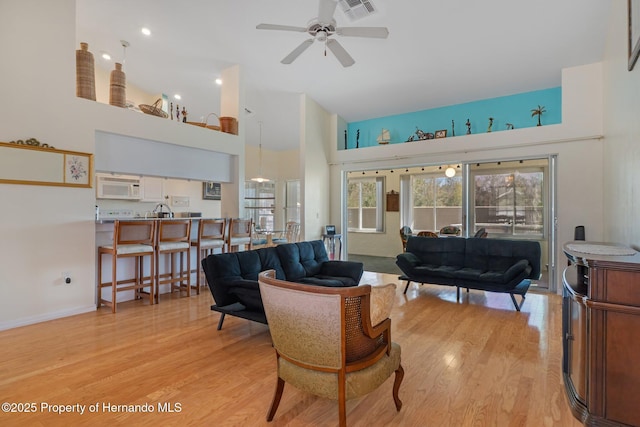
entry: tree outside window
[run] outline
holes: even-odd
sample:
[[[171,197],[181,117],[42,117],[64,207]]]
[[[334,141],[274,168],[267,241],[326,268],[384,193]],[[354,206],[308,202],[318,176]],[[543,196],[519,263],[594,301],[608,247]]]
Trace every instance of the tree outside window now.
[[[351,231],[382,231],[382,192],[383,182],[382,178],[360,178],[358,179],[349,179],[347,186],[347,197],[348,229]]]
[[[412,220],[414,230],[420,230],[437,231],[446,225],[461,225],[462,219],[462,176],[446,177],[440,175],[422,174],[412,176],[411,182],[412,194]]]

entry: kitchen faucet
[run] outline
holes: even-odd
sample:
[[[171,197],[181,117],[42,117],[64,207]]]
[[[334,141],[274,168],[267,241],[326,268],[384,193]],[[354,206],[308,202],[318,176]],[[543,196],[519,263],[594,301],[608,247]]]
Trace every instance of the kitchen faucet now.
[[[171,217],[173,216],[173,214],[170,207],[167,204],[163,203],[158,203],[155,207],[153,211],[153,213],[159,213],[161,218],[162,216],[163,218],[163,207],[166,207],[169,215],[166,216]]]

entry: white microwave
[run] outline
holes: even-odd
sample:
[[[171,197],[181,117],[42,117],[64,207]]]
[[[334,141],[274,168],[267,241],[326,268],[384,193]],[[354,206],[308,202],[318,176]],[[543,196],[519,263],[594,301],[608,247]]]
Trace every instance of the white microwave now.
[[[96,186],[97,192],[96,197],[99,199],[141,200],[141,179],[135,176],[104,174],[96,174]]]

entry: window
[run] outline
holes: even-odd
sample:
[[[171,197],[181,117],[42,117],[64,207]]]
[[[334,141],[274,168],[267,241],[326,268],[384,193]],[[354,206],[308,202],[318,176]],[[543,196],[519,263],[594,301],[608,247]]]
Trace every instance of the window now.
[[[261,183],[253,181],[245,181],[245,210],[248,217],[253,219],[256,228],[270,229],[274,229],[275,190],[275,181],[270,181]]]
[[[473,173],[473,188],[474,194],[473,201],[474,229],[484,227],[491,234],[513,235],[539,237],[544,235],[544,216],[545,212],[544,199],[544,168],[529,167],[525,169],[515,168],[513,166],[507,169],[488,171],[479,170]]]
[[[410,195],[409,199],[410,203],[409,216],[406,220],[406,225],[410,225],[415,231],[437,231],[448,225],[462,225],[462,179],[460,175],[449,178],[439,174],[421,174],[409,176],[410,183],[409,187]]]
[[[347,185],[347,204],[348,226],[349,231],[359,231],[378,232],[383,231],[384,179],[381,177],[375,178],[367,178],[349,179]]]
[[[285,198],[286,202],[285,209],[285,224],[288,222],[295,222],[300,223],[300,180],[291,180],[286,182],[286,191]]]

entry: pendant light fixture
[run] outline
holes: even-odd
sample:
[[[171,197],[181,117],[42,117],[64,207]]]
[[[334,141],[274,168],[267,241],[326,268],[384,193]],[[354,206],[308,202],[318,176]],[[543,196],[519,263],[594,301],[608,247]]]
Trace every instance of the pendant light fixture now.
[[[452,167],[450,166],[449,165],[445,171],[445,175],[450,178],[454,177],[456,173],[456,170]]]
[[[251,178],[252,181],[259,182],[259,183],[271,181],[268,179],[263,177],[262,170],[262,121],[260,121],[259,124],[259,172],[257,177]]]

